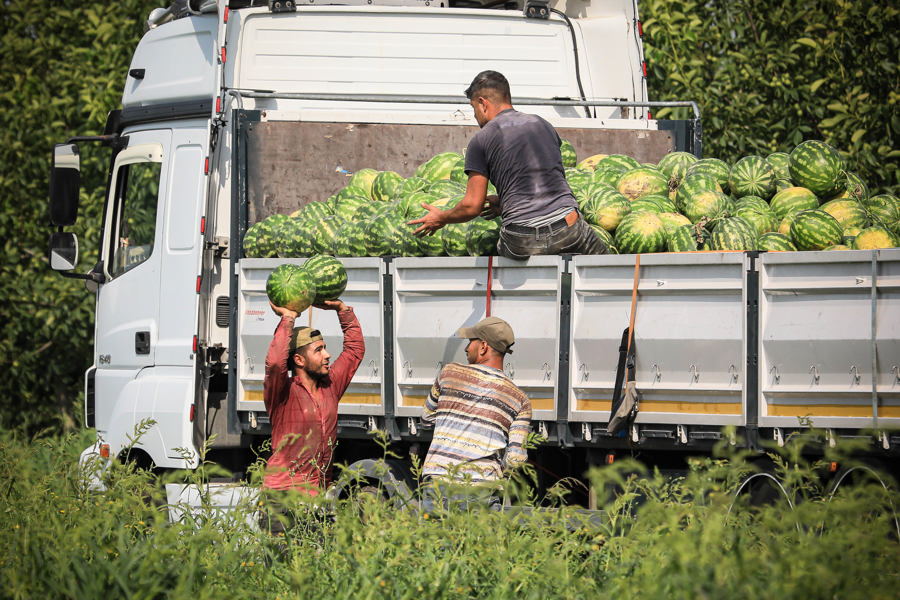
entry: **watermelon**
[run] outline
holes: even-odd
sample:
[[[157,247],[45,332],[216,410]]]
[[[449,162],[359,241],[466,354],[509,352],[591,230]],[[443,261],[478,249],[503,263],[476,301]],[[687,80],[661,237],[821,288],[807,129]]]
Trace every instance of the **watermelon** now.
[[[784,217],[779,225],[777,232],[790,238],[791,235],[790,230],[791,226],[793,223],[797,214],[803,211],[799,211],[790,213]]]
[[[333,214],[333,208],[328,203],[319,201],[314,201],[309,203],[301,209],[299,216],[309,219],[312,222],[318,221],[326,216]]]
[[[245,233],[242,243],[242,248],[244,257],[249,258],[257,258],[259,250],[258,245],[258,238],[261,228],[259,223],[257,223],[248,228]]]
[[[642,198],[631,201],[631,212],[651,212],[657,214],[663,212],[659,205],[651,200],[646,200]]]
[[[358,222],[364,222],[369,220],[381,212],[388,209],[390,205],[382,202],[372,201],[359,207],[353,215],[352,220]]]
[[[297,265],[289,263],[280,265],[269,274],[266,284],[266,295],[275,306],[287,308],[299,313],[307,309],[312,303],[316,296],[316,287],[308,271]]]
[[[415,176],[434,182],[443,179],[449,179],[453,168],[463,156],[459,153],[455,152],[443,152],[432,157],[418,167],[415,172]]]
[[[381,202],[390,202],[399,186],[403,183],[404,178],[396,172],[392,171],[380,171],[374,179],[371,190],[371,198],[376,201]]]
[[[655,194],[668,194],[668,181],[665,175],[656,168],[638,167],[625,172],[619,179],[617,183],[617,190],[624,195],[630,200],[634,200],[646,195]]]
[[[765,251],[793,251],[797,250],[790,237],[781,233],[775,232],[763,233],[758,239],[757,244],[758,250]]]
[[[846,177],[845,184],[841,185],[839,191],[830,199],[850,198],[862,202],[866,201],[869,197],[869,191],[867,186],[857,174],[850,172],[846,172]]]
[[[709,190],[698,192],[692,195],[691,199],[681,212],[693,223],[703,222],[712,225],[713,222],[726,216],[731,205],[729,197],[720,191]]]
[[[452,167],[449,179],[455,182],[463,185],[467,185],[468,179],[468,175],[465,171],[465,158],[462,155]]]
[[[338,216],[333,215],[322,218],[314,227],[312,239],[313,240],[312,247],[314,253],[321,254],[330,254],[333,250],[335,234],[346,221]]]
[[[777,192],[792,187],[794,187],[794,183],[789,179],[776,179],[775,186]]]
[[[708,239],[709,235],[706,229],[700,226],[689,223],[677,226],[673,229],[669,230],[667,240],[667,249],[671,252],[680,252],[695,251],[703,249],[705,243]]]
[[[761,235],[768,232],[773,232],[777,229],[780,222],[776,215],[768,206],[760,207],[755,205],[751,206],[746,204],[735,209],[735,215],[740,217],[750,222],[756,229],[757,235]]]
[[[313,240],[310,234],[310,229],[305,219],[300,217],[284,219],[277,227],[275,244],[277,255],[282,258],[302,257],[312,254],[313,250]]]
[[[855,238],[862,230],[862,228],[856,227],[850,227],[844,229],[842,243],[845,245],[852,247],[853,242]]]
[[[646,201],[650,201],[654,203],[660,208],[660,212],[677,212],[674,201],[667,196],[669,195],[657,194],[649,194],[640,198],[640,199]]]
[[[824,249],[827,251],[842,250],[848,250],[852,249],[848,246],[843,244],[837,244]]]
[[[334,214],[344,220],[349,220],[354,218],[356,213],[360,207],[371,203],[374,201],[366,195],[355,193],[352,191],[345,194],[343,190],[335,195]],[[355,190],[357,188],[351,188],[351,190]]]
[[[770,201],[770,206],[779,219],[784,219],[787,215],[805,210],[814,209],[820,205],[817,196],[809,189],[795,186],[780,191],[775,194]]]
[[[333,248],[332,254],[336,256],[349,257],[360,257],[367,256],[367,248],[365,244],[365,234],[367,223],[364,219],[356,221],[347,222],[339,228],[334,237]]]
[[[637,160],[629,156],[622,154],[610,154],[599,161],[595,167],[594,171],[606,169],[617,171],[621,174],[633,169],[642,166]]]
[[[574,167],[577,163],[576,153],[573,145],[566,140],[561,140],[561,144],[560,148],[563,166],[566,167]]]
[[[730,192],[729,183],[729,175],[731,169],[727,163],[717,158],[703,158],[689,165],[685,173],[686,176],[696,173],[706,173],[714,176],[725,194]]]
[[[690,219],[681,214],[673,211],[671,212],[660,212],[658,215],[663,222],[667,232],[670,232],[674,229],[683,225],[691,225]]]
[[[466,186],[452,181],[448,179],[443,179],[431,184],[425,191],[436,198],[448,198],[460,194],[464,194],[466,190]]]
[[[895,196],[888,194],[879,194],[869,198],[864,204],[870,219],[873,225],[880,225],[895,233],[900,233],[900,200]]]
[[[441,256],[445,255],[445,252],[443,242],[442,233],[440,230],[431,235],[425,235],[420,237],[416,237],[419,252],[425,256]]]
[[[790,155],[784,152],[773,152],[766,157],[766,159],[773,168],[775,170],[776,180],[790,180],[790,172],[789,168],[790,160]]]
[[[750,195],[738,198],[734,203],[734,209],[737,210],[744,208],[751,207],[763,210],[772,210],[768,202],[757,196]]]
[[[597,225],[610,232],[614,231],[624,217],[631,212],[631,206],[627,198],[616,190],[608,189],[602,189],[589,198],[582,213],[586,221],[590,224]]]
[[[468,223],[452,223],[443,227],[435,236],[440,235],[443,246],[444,253],[448,256],[468,256],[468,252],[466,246],[466,235],[468,227]]]
[[[565,168],[565,174],[566,180],[573,192],[585,186],[591,181],[592,171],[589,171],[577,168]]]
[[[582,160],[576,164],[576,168],[588,171],[594,171],[597,165],[600,161],[608,156],[607,154],[596,154],[586,158]]]
[[[394,210],[389,210],[379,215],[368,222],[365,231],[364,241],[366,248],[366,252],[368,256],[381,256],[390,255],[392,252],[390,241],[393,230],[397,227],[398,218]]]
[[[808,189],[818,196],[829,197],[838,191],[846,179],[844,161],[836,149],[821,141],[815,140],[807,140],[797,145],[790,154],[790,162],[789,167],[791,178],[796,185]]]
[[[881,226],[876,225],[862,230],[856,236],[852,244],[852,249],[874,249],[900,247],[900,241],[898,241],[898,237],[889,230]]]
[[[277,256],[277,245],[278,233],[282,222],[291,218],[288,215],[276,214],[268,217],[258,224],[259,228],[257,235],[257,256],[261,258],[269,258]]]
[[[307,259],[302,266],[312,280],[315,287],[315,293],[314,304],[321,304],[327,300],[336,300],[346,289],[348,278],[344,265],[340,260],[332,256],[320,254]]]
[[[687,170],[692,164],[698,161],[697,157],[692,154],[687,152],[678,151],[666,154],[657,164],[658,169],[666,175],[671,189],[678,187],[686,176]]]
[[[790,227],[791,239],[799,250],[822,250],[830,246],[842,243],[843,239],[843,230],[839,222],[825,211],[818,209],[812,209],[797,213]]]
[[[607,248],[607,254],[618,254],[612,234],[601,227],[597,225],[589,224],[591,228]]]
[[[742,158],[733,165],[729,174],[729,186],[732,193],[739,197],[749,195],[755,195],[767,200],[775,194],[775,184],[776,176],[773,167],[762,157],[755,155],[750,155]]]
[[[632,213],[625,216],[619,224],[615,232],[615,244],[619,252],[625,254],[660,252],[666,250],[667,236],[664,223],[657,214],[646,212]]]
[[[693,174],[689,176],[685,176],[677,188],[675,198],[675,204],[679,211],[690,217],[686,212],[687,207],[691,202],[694,195],[701,192],[712,191],[722,192],[722,189],[713,175],[701,172]]]
[[[391,201],[395,202],[399,199],[407,196],[412,193],[425,190],[430,186],[432,182],[423,178],[414,176],[404,180],[396,187]]]
[[[496,219],[487,220],[481,217],[477,217],[469,222],[466,235],[466,247],[467,251],[470,256],[485,256],[496,255],[499,240],[500,220]]]
[[[708,250],[755,250],[757,246],[757,236],[754,226],[741,217],[730,217],[718,221],[710,233],[710,238],[704,247]]]
[[[868,219],[868,215],[864,206],[857,200],[850,198],[839,198],[831,200],[820,206],[820,209],[828,213],[836,219],[844,230],[850,227],[854,227],[861,228],[866,226]]]
[[[416,219],[427,213],[426,209],[422,207],[422,203],[434,205],[438,198],[424,191],[417,191],[399,199],[395,199],[392,203],[397,214],[409,220]]]
[[[360,188],[370,199],[372,196],[372,192],[374,181],[379,172],[377,170],[370,168],[363,168],[352,174],[348,183],[347,187],[355,187]]]
[[[594,185],[608,187],[617,190],[618,181],[625,171],[618,170],[611,167],[603,167],[599,166],[593,173],[591,177],[591,181],[590,185]]]

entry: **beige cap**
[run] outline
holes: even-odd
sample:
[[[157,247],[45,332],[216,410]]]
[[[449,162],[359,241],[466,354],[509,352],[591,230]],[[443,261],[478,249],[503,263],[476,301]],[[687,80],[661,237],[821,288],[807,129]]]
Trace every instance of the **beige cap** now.
[[[323,339],[323,338],[319,330],[304,326],[295,328],[294,329],[290,339],[289,351],[292,355],[297,349],[309,344]]]
[[[462,338],[471,339],[481,339],[488,343],[489,346],[501,354],[512,353],[511,347],[514,343],[514,335],[511,327],[507,322],[497,317],[492,316],[482,320],[472,327],[463,327],[458,330],[458,336]]]

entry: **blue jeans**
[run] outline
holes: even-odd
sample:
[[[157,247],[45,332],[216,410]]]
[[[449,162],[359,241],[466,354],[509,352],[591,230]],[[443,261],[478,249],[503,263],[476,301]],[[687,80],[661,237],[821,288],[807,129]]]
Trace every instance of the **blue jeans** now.
[[[533,255],[584,254],[608,254],[608,249],[588,223],[579,215],[576,221],[571,225],[567,225],[564,219],[548,225],[535,228],[513,224],[501,226],[497,252],[502,256],[513,259],[524,260]]]

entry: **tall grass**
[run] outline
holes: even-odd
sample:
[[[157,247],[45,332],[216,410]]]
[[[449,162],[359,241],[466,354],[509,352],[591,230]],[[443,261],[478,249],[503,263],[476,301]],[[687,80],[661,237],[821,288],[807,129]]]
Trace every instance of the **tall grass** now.
[[[298,598],[583,598],[896,598],[900,583],[900,546],[895,511],[900,505],[899,493],[863,476],[831,495],[822,462],[805,460],[800,443],[770,453],[775,475],[783,485],[766,502],[751,504],[749,493],[734,493],[755,467],[747,454],[695,459],[682,477],[664,476],[627,459],[589,473],[603,512],[590,514],[573,506],[500,513],[478,508],[431,513],[387,506],[361,494],[331,511],[310,505],[296,511],[293,526],[276,535],[255,528],[258,500],[246,501],[234,518],[194,518],[171,524],[161,477],[116,463],[106,474],[106,491],[91,491],[77,466],[79,450],[89,443],[86,435],[25,439],[0,432],[0,595],[11,598]],[[180,477],[202,483],[212,466]]]

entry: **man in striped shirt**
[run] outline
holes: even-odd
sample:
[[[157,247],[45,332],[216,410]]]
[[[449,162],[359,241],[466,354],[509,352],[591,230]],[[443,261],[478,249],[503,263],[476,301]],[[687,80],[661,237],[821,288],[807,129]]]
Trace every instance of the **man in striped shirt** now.
[[[451,363],[443,367],[427,398],[422,418],[425,423],[434,423],[434,435],[421,472],[425,478],[448,478],[477,482],[498,480],[507,469],[526,460],[525,439],[530,429],[531,411],[530,399],[503,372],[503,359],[514,342],[513,332],[508,323],[496,317],[487,317],[472,327],[459,328],[458,336],[468,339],[465,351],[469,365]]]

